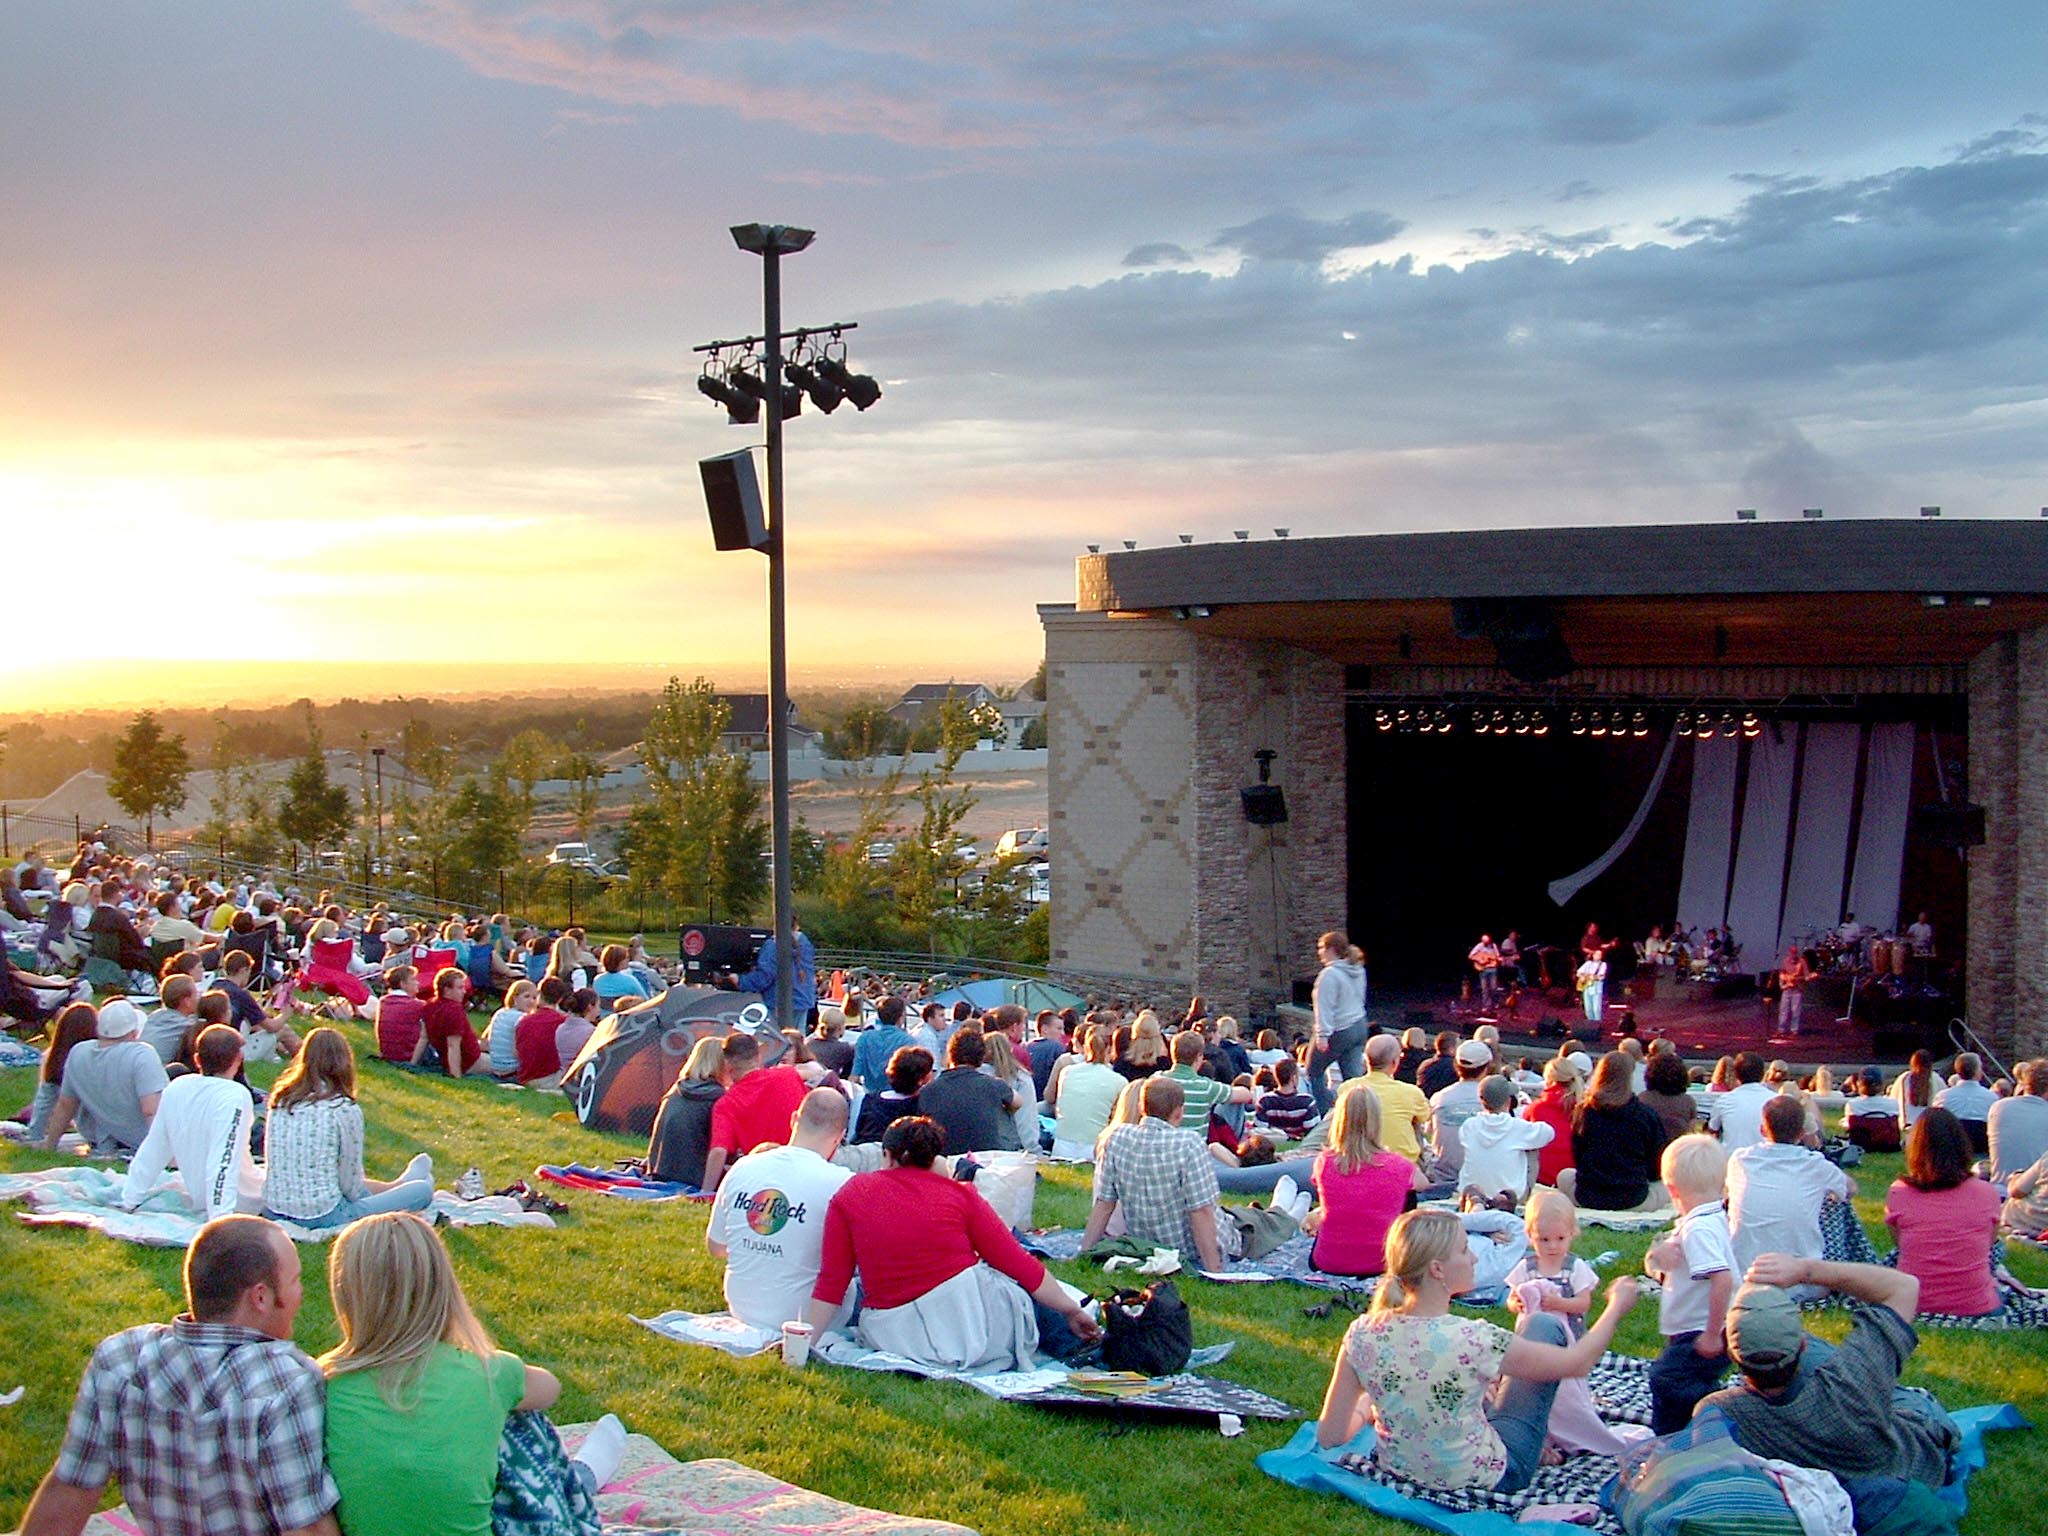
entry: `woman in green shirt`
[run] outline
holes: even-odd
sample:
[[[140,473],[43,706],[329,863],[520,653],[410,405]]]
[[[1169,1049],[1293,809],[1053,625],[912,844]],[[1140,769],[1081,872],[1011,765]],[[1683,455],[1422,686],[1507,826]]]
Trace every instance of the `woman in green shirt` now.
[[[346,1536],[491,1536],[507,1418],[516,1411],[548,1409],[561,1392],[555,1375],[496,1348],[463,1294],[439,1235],[412,1213],[386,1213],[355,1221],[336,1239],[330,1256],[329,1281],[342,1343],[319,1359],[327,1380],[325,1441],[328,1466],[342,1494],[337,1513]],[[609,1414],[572,1464],[586,1492],[594,1491],[616,1468],[625,1432]]]

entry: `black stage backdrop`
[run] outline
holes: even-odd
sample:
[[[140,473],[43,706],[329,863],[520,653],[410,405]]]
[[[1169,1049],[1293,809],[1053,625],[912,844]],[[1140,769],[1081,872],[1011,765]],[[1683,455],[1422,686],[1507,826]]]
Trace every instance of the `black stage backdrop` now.
[[[1468,971],[1464,956],[1483,931],[1498,938],[1514,927],[1524,940],[1573,947],[1588,921],[1625,940],[1640,938],[1675,909],[1684,853],[1691,780],[1691,742],[1681,740],[1655,807],[1631,846],[1618,861],[1559,909],[1545,889],[1604,853],[1632,818],[1665,747],[1667,721],[1642,738],[1575,737],[1555,726],[1546,737],[1474,735],[1462,723],[1450,734],[1406,734],[1376,730],[1370,705],[1347,710],[1349,762],[1349,915],[1353,940],[1368,951],[1374,989],[1454,983]]]

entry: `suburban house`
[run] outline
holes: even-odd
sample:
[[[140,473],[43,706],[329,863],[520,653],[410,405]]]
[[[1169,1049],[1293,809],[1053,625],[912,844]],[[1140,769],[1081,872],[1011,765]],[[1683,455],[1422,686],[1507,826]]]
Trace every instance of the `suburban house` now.
[[[720,744],[723,750],[734,753],[764,752],[770,750],[769,729],[770,714],[769,697],[766,693],[719,694],[731,712],[727,730],[721,735]],[[791,755],[813,755],[821,751],[818,733],[797,723],[795,703],[791,702],[787,708]]]
[[[888,715],[913,731],[918,727],[926,710],[942,703],[949,694],[956,696],[969,708],[995,701],[995,694],[987,686],[976,683],[963,684],[951,681],[943,683],[920,683],[907,690],[898,702],[887,711]]]
[[[1044,715],[1045,701],[1021,696],[1000,703],[1004,727],[1003,746],[1013,748],[1021,746],[1026,730]]]

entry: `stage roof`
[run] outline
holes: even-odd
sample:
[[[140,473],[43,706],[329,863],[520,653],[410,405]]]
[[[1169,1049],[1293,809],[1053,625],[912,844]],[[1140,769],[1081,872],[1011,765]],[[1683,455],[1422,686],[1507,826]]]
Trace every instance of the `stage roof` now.
[[[1492,643],[1456,634],[1451,607],[1456,599],[1544,599],[1579,666],[1964,663],[2001,635],[2048,624],[2048,521],[1913,518],[1441,532],[1200,544],[1085,556],[1077,562],[1078,611],[1182,618],[1216,636],[1282,639],[1355,664],[1487,662]]]

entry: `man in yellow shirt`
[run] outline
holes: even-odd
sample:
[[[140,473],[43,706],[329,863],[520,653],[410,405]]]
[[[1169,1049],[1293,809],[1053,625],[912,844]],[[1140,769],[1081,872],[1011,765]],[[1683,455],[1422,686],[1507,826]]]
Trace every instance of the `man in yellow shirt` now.
[[[1398,1035],[1381,1034],[1368,1041],[1366,1051],[1367,1074],[1360,1080],[1372,1088],[1381,1105],[1381,1142],[1388,1149],[1419,1163],[1421,1152],[1420,1134],[1433,1114],[1428,1100],[1414,1084],[1399,1081],[1391,1074],[1402,1052]]]

